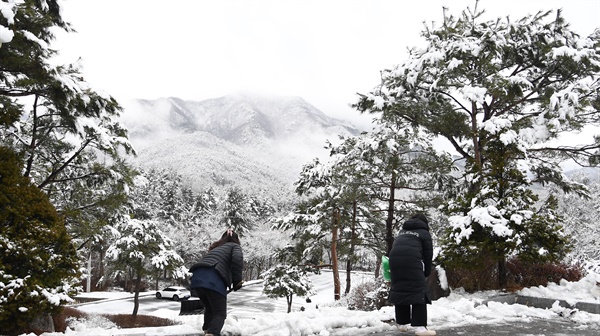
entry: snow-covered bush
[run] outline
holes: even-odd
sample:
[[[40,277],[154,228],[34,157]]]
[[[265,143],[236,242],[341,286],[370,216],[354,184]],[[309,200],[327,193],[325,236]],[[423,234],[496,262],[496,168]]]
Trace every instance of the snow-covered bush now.
[[[71,317],[66,319],[66,323],[68,328],[74,331],[79,332],[84,332],[88,329],[95,328],[110,329],[119,327],[115,323],[111,321],[106,317],[99,315],[87,315],[84,317]]]
[[[347,299],[348,303],[348,308],[352,310],[357,309],[355,310],[369,311],[378,310],[382,307],[388,304],[387,300],[389,289],[389,285],[381,278],[377,278],[370,281],[364,282],[354,287],[349,294]]]

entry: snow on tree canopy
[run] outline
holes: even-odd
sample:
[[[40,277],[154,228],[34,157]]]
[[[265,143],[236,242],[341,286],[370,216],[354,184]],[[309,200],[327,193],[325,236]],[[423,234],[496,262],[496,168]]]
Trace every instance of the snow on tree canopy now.
[[[597,37],[582,38],[570,32],[556,20],[555,25],[547,25],[540,22],[546,16],[539,14],[512,23],[509,19],[480,23],[473,18],[465,18],[461,25],[473,25],[447,37],[444,28],[424,33],[430,44],[426,49],[412,49],[408,60],[392,69],[384,71],[384,83],[372,93],[365,95],[366,100],[371,101],[376,111],[403,101],[419,104],[433,98],[441,99],[458,111],[468,112],[473,102],[480,109],[486,103],[492,112],[487,115],[478,114],[479,128],[490,127],[488,118],[497,118],[503,115],[508,122],[502,122],[495,125],[495,132],[508,132],[514,122],[527,119],[535,120],[531,125],[504,137],[504,143],[530,143],[543,142],[556,135],[557,131],[572,130],[569,119],[593,107],[579,102],[581,97],[593,94],[599,87],[597,71],[589,76],[561,78],[559,74],[548,73],[557,63],[572,62],[585,64],[589,67],[596,67],[600,65],[597,49],[595,45]],[[513,91],[523,99],[514,106],[500,105],[502,95]],[[539,102],[542,77],[546,72],[551,83],[548,87],[550,94]],[[526,53],[533,53],[539,64],[517,64],[513,57],[528,57]],[[540,123],[552,126],[553,132],[540,131]],[[543,55],[538,44],[545,41],[548,48]],[[457,23],[447,17],[444,26]],[[464,76],[467,69],[477,69],[472,74]],[[533,104],[536,108],[526,109],[527,104]],[[404,95],[412,90],[416,95]],[[439,95],[446,90],[451,95]],[[511,49],[516,55],[504,52]],[[463,148],[467,149],[468,143],[463,143]]]
[[[533,189],[533,183],[558,185],[565,192],[585,193],[581,185],[570,181],[562,172],[561,162],[570,159],[583,166],[600,164],[600,136],[583,144],[570,146],[556,143],[560,136],[577,132],[588,126],[600,126],[600,111],[596,108],[600,82],[600,29],[587,38],[570,31],[559,10],[556,16],[551,16],[551,11],[530,15],[516,21],[507,17],[485,22],[481,21],[482,11],[466,9],[459,17],[445,15],[441,26],[426,29],[422,34],[428,44],[423,48],[412,48],[406,60],[393,68],[383,71],[381,84],[369,93],[359,95],[359,101],[354,105],[359,111],[382,115],[383,122],[421,129],[431,137],[446,138],[457,156],[458,190],[448,190],[450,197],[442,207],[451,221],[445,242],[444,262],[462,263],[467,257],[474,261],[481,256],[489,256],[498,262],[498,269],[506,270],[502,264],[508,256],[551,261],[565,253],[561,246],[568,245],[560,230],[555,198],[551,197],[541,200]],[[507,279],[503,273],[498,279]]]
[[[509,221],[502,217],[498,209],[492,206],[489,206],[485,208],[477,208],[473,209],[465,216],[450,216],[449,221],[450,225],[456,228],[461,228],[460,232],[456,237],[457,241],[463,238],[469,238],[469,236],[472,232],[472,229],[467,229],[473,221],[484,227],[490,227],[495,235],[499,237],[509,237],[513,234],[513,230],[509,229],[508,226]]]
[[[11,41],[14,36],[14,33],[8,28],[2,25],[0,25],[0,48],[3,43],[7,43]]]
[[[8,25],[14,24],[14,14],[15,16],[14,8],[17,4],[23,2],[23,0],[19,1],[10,0],[7,2],[3,2],[5,1],[0,2],[0,13],[7,21]],[[9,28],[3,25],[0,25],[0,48],[4,42],[5,43],[11,42],[14,36],[14,32]]]
[[[118,236],[107,250],[106,255],[109,258],[115,260],[123,259],[130,260],[130,263],[142,263],[146,262],[155,269],[163,270],[175,265],[176,267],[183,263],[182,259],[172,248],[172,243],[170,239],[165,236],[158,227],[158,222],[151,220],[146,220],[130,219],[118,225],[113,232],[117,234]]]

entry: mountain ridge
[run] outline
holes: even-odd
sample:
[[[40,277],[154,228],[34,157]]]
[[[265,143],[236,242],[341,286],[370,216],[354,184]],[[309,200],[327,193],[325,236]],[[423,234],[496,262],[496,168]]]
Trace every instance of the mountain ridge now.
[[[340,135],[347,136],[357,135],[360,131],[349,122],[330,117],[300,97],[263,97],[241,94],[236,94],[194,102],[174,97],[151,100],[139,99],[125,109],[123,121],[130,131],[130,140],[138,152],[138,157],[131,161],[143,168],[161,168],[174,170],[191,183],[194,188],[202,190],[212,186],[221,188],[235,185],[247,190],[286,190],[290,191],[304,164],[316,157],[329,155],[324,147],[326,140],[336,143]]]

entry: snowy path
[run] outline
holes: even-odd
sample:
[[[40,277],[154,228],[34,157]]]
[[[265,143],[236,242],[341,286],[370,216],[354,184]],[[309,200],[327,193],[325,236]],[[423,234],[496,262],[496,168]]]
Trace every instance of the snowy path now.
[[[287,314],[286,299],[271,299],[262,294],[262,284],[258,282],[250,282],[242,289],[229,295],[229,315],[224,326],[224,336],[252,336],[259,335],[278,336],[305,335],[344,336],[360,335],[387,336],[398,335],[397,328],[385,322],[393,319],[393,307],[384,307],[380,310],[368,312],[352,310],[337,306],[333,299],[332,273],[326,271],[319,275],[311,276],[317,294],[311,297],[312,302],[308,305],[303,298],[294,298],[292,313]],[[547,336],[562,335],[600,335],[600,315],[557,306],[546,309],[534,308],[519,304],[510,304],[486,300],[494,293],[483,293],[469,294],[456,290],[448,297],[435,301],[429,308],[429,326],[439,331],[437,335],[543,335]],[[185,328],[201,329],[203,315],[178,316],[180,303],[164,300],[156,300],[151,295],[141,300],[140,313],[173,319],[182,323],[182,333]],[[130,313],[133,306],[132,301],[111,301],[100,304],[87,304],[79,308],[89,312],[106,313]],[[549,286],[553,295],[548,297],[560,298],[564,295],[575,297],[585,297],[589,286],[589,278],[576,283],[562,283],[560,287]],[[355,274],[352,279],[354,287],[372,275]],[[345,287],[345,273],[339,273],[343,291]],[[305,311],[300,311],[301,306],[305,306]],[[537,292],[545,289],[538,287]]]

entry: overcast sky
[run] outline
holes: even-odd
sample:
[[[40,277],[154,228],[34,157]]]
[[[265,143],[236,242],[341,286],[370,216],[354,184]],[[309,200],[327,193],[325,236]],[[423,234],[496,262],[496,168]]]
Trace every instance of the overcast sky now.
[[[121,100],[133,98],[153,99],[174,96],[189,100],[203,100],[242,91],[271,95],[300,96],[330,116],[351,120],[359,125],[368,119],[347,106],[356,101],[356,92],[366,93],[379,83],[379,72],[405,60],[407,48],[424,44],[420,35],[425,23],[442,22],[444,5],[457,16],[468,7],[474,8],[475,0],[421,0],[413,1],[393,0],[318,0],[241,0],[237,1],[171,0],[63,0],[63,17],[79,32],[60,36],[53,47],[59,50],[65,61],[71,63],[82,57],[84,77],[98,90],[104,91]],[[485,9],[489,18],[509,16],[515,20],[538,11],[562,8],[564,16],[576,33],[587,36],[600,25],[600,0],[480,0],[478,6]]]

